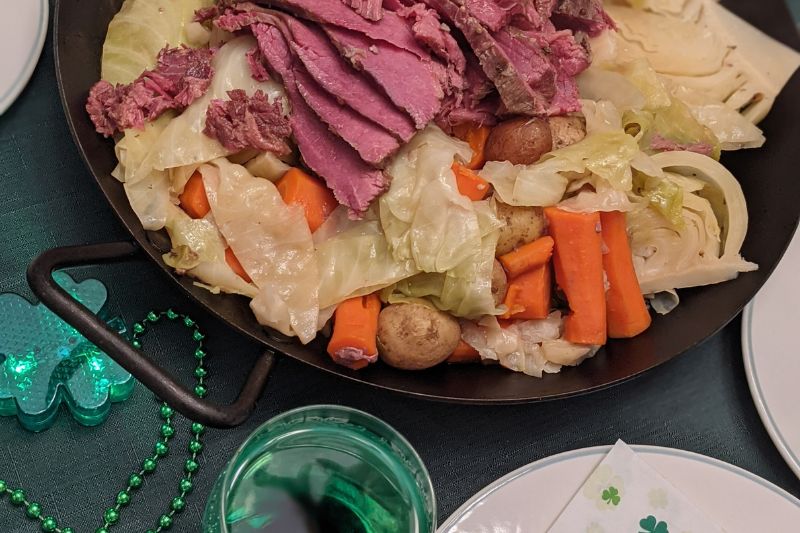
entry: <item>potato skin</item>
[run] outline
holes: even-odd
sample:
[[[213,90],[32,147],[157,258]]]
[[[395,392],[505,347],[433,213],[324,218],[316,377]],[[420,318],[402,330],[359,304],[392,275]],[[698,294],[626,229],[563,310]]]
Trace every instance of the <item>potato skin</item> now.
[[[496,250],[497,256],[505,254],[524,244],[531,242],[542,236],[545,228],[545,221],[542,209],[538,207],[513,206],[497,201],[496,205],[497,217],[506,224],[501,228]]]
[[[485,147],[486,159],[490,161],[508,161],[514,164],[532,164],[536,162],[546,153],[552,150],[553,144],[551,130],[547,121],[539,118],[532,118],[520,117],[502,122],[493,128],[487,140]]]
[[[549,118],[548,122],[551,132],[553,150],[555,150],[574,144],[582,140],[586,135],[586,123],[584,118],[579,116],[555,116]]]
[[[491,290],[494,302],[498,306],[504,302],[507,290],[508,282],[507,275],[499,260],[494,260],[491,282]]]
[[[384,308],[379,315],[377,341],[381,359],[392,367],[407,370],[420,370],[432,367],[446,360],[455,349],[460,339],[461,331],[458,322],[450,315],[423,304],[408,303],[406,304],[392,304]]]

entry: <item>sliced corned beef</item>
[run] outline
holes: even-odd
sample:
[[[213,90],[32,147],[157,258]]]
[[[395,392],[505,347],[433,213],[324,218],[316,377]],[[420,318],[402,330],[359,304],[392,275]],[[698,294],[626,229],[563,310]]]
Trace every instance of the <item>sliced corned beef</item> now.
[[[357,13],[364,18],[369,20],[376,21],[382,19],[383,11],[382,0],[342,0],[345,4],[349,6]]]
[[[385,90],[391,100],[398,106],[406,110],[420,129],[426,126],[438,113],[444,93],[443,87],[448,83],[445,69],[438,63],[428,60],[423,60],[405,50],[397,48],[382,42],[372,40],[362,34],[333,26],[324,26],[325,31],[342,54],[354,67],[365,72],[379,85]]]
[[[416,40],[407,23],[394,12],[384,11],[384,16],[378,21],[367,20],[358,15],[341,1],[299,0],[257,0],[258,3],[268,5],[285,10],[303,18],[307,18],[320,23],[348,29],[362,34],[376,41],[385,42],[412,53],[421,58],[426,58],[430,55]],[[251,9],[249,3],[236,4],[235,9]]]
[[[448,95],[443,102],[442,109],[435,122],[445,131],[451,132],[453,126],[463,122],[471,122],[492,125],[497,122],[495,115],[498,108],[498,102],[496,98],[487,98],[494,90],[494,86],[484,73],[476,57],[471,53],[466,53],[466,66],[464,76],[464,89],[460,93]]]
[[[450,0],[424,0],[424,2],[454,24],[462,33],[477,57],[486,75],[495,85],[507,111],[512,114],[539,115],[546,113],[547,107],[542,101],[542,96],[528,85],[504,50],[476,18],[472,17],[463,5],[458,5]]]
[[[218,140],[226,148],[233,151],[239,151],[250,148],[281,154],[288,154],[290,150],[287,140],[291,134],[288,118],[284,115],[280,101],[269,102],[263,91],[258,90],[250,97],[240,88],[228,92],[229,100],[212,99],[207,109],[204,133],[210,137]]]
[[[466,61],[464,54],[457,42],[447,27],[443,25],[437,12],[420,3],[409,6],[400,6],[395,13],[412,23],[411,29],[416,38],[442,60],[453,65],[457,72],[463,73]]]
[[[209,49],[196,49],[184,47],[174,48],[166,47],[159,52],[155,68],[144,72],[130,84],[113,86],[109,83],[101,80],[91,88],[86,105],[86,109],[97,131],[107,137],[128,128],[143,128],[145,122],[153,120],[166,111],[171,109],[182,110],[206,92],[213,75],[211,61],[214,51]]]
[[[513,13],[513,7],[517,2],[510,0],[502,3],[507,5],[501,5],[501,2],[493,0],[464,0],[464,5],[470,14],[489,30],[495,32],[506,26]]]
[[[357,113],[345,104],[338,102],[335,98],[316,83],[302,67],[293,69],[297,89],[305,101],[321,120],[326,123],[331,131],[340,137],[356,150],[363,160],[373,165],[380,166],[386,158],[396,151],[400,146],[396,138],[376,124]]]
[[[406,143],[414,134],[416,130],[413,122],[403,111],[396,107],[383,90],[349,65],[330,42],[325,33],[315,25],[305,24],[291,17],[282,17],[292,34],[293,38],[291,44],[293,50],[308,72],[324,89],[362,115],[385,128]]]
[[[612,29],[616,26],[613,21],[603,9],[602,0],[559,0],[552,14],[551,20],[557,28],[584,32],[593,37],[598,35],[607,29]]]
[[[536,40],[528,38],[523,32],[512,27],[507,27],[492,35],[505,52],[518,72],[529,86],[533,88],[537,96],[536,104],[540,114],[544,113],[555,93],[555,86],[556,74],[555,69]]]
[[[265,24],[254,24],[251,29],[258,41],[263,56],[274,73],[281,77],[292,105],[292,112],[290,122],[294,136],[306,165],[323,178],[340,203],[349,207],[354,215],[358,216],[365,211],[373,199],[383,192],[387,185],[387,180],[382,172],[368,166],[348,144],[340,138],[330,134],[327,128],[307,105],[298,90],[292,73],[293,67],[293,57],[281,32],[273,26]]]

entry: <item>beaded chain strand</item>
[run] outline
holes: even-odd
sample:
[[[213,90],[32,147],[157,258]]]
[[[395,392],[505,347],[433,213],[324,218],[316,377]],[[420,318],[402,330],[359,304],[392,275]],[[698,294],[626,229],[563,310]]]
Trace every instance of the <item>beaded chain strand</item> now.
[[[152,474],[156,469],[158,461],[169,453],[169,442],[175,435],[173,419],[176,412],[164,402],[160,407],[160,416],[163,420],[152,455],[144,460],[139,470],[130,475],[125,488],[116,495],[115,504],[104,511],[102,518],[102,526],[96,529],[94,533],[109,533],[114,525],[119,523],[123,509],[130,504],[133,496],[142,486],[145,478]],[[207,354],[203,346],[204,335],[192,318],[169,309],[161,312],[150,311],[144,320],[133,324],[132,345],[139,350],[142,346],[141,337],[145,335],[149,325],[154,325],[165,318],[171,321],[180,320],[186,328],[192,330],[192,338],[197,343],[194,354],[197,365],[194,371],[196,382],[194,392],[200,399],[207,395],[206,379],[208,375],[204,362]],[[199,468],[198,456],[203,449],[202,437],[206,428],[200,423],[192,423],[190,429],[191,439],[188,445],[189,458],[184,462],[184,475],[179,482],[178,495],[171,500],[168,511],[159,517],[155,529],[150,529],[145,533],[161,533],[171,528],[177,515],[185,509],[187,495],[193,490],[193,479]],[[48,533],[75,533],[74,529],[69,527],[60,527],[54,517],[45,515],[40,504],[29,500],[24,490],[19,488],[11,489],[6,481],[0,479],[0,498],[7,495],[10,505],[24,509],[26,516],[33,520],[38,520],[41,531]]]

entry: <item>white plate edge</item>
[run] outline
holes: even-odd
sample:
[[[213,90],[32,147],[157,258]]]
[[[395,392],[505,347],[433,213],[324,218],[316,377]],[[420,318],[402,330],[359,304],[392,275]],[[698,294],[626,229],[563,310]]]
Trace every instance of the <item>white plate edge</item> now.
[[[613,445],[602,445],[575,450],[571,450],[543,458],[523,466],[511,472],[489,484],[479,491],[450,515],[436,531],[440,533],[445,533],[450,528],[473,507],[492,493],[517,478],[528,473],[559,462],[589,455],[598,455],[598,460],[612,449]],[[737,466],[712,457],[689,451],[672,448],[648,445],[630,445],[636,453],[679,457],[723,469],[760,485],[786,500],[800,509],[800,501],[788,492],[773,483]]]
[[[49,0],[40,0],[40,6],[42,11],[40,15],[40,30],[34,45],[30,51],[25,69],[19,73],[17,79],[6,94],[0,101],[0,115],[1,117],[16,100],[27,85],[34,72],[42,53],[49,26]]]
[[[754,352],[752,345],[752,319],[755,300],[753,300],[745,307],[742,316],[741,341],[744,367],[749,389],[758,413],[762,423],[781,456],[796,476],[800,479],[800,460],[791,450],[774,420],[764,397],[755,367]]]

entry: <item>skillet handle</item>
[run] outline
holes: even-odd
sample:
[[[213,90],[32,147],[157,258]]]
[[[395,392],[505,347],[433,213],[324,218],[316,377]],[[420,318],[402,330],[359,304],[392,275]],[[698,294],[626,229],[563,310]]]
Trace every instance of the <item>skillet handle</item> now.
[[[144,354],[131,346],[128,342],[83,305],[75,300],[54,281],[51,273],[58,268],[124,260],[132,258],[141,251],[138,245],[127,241],[55,248],[43,253],[32,262],[27,270],[28,283],[41,302],[72,326],[112,358],[158,396],[179,412],[193,420],[215,428],[231,428],[239,425],[249,418],[264,387],[275,360],[275,353],[266,350],[257,360],[236,401],[230,405],[222,406],[200,399]]]

